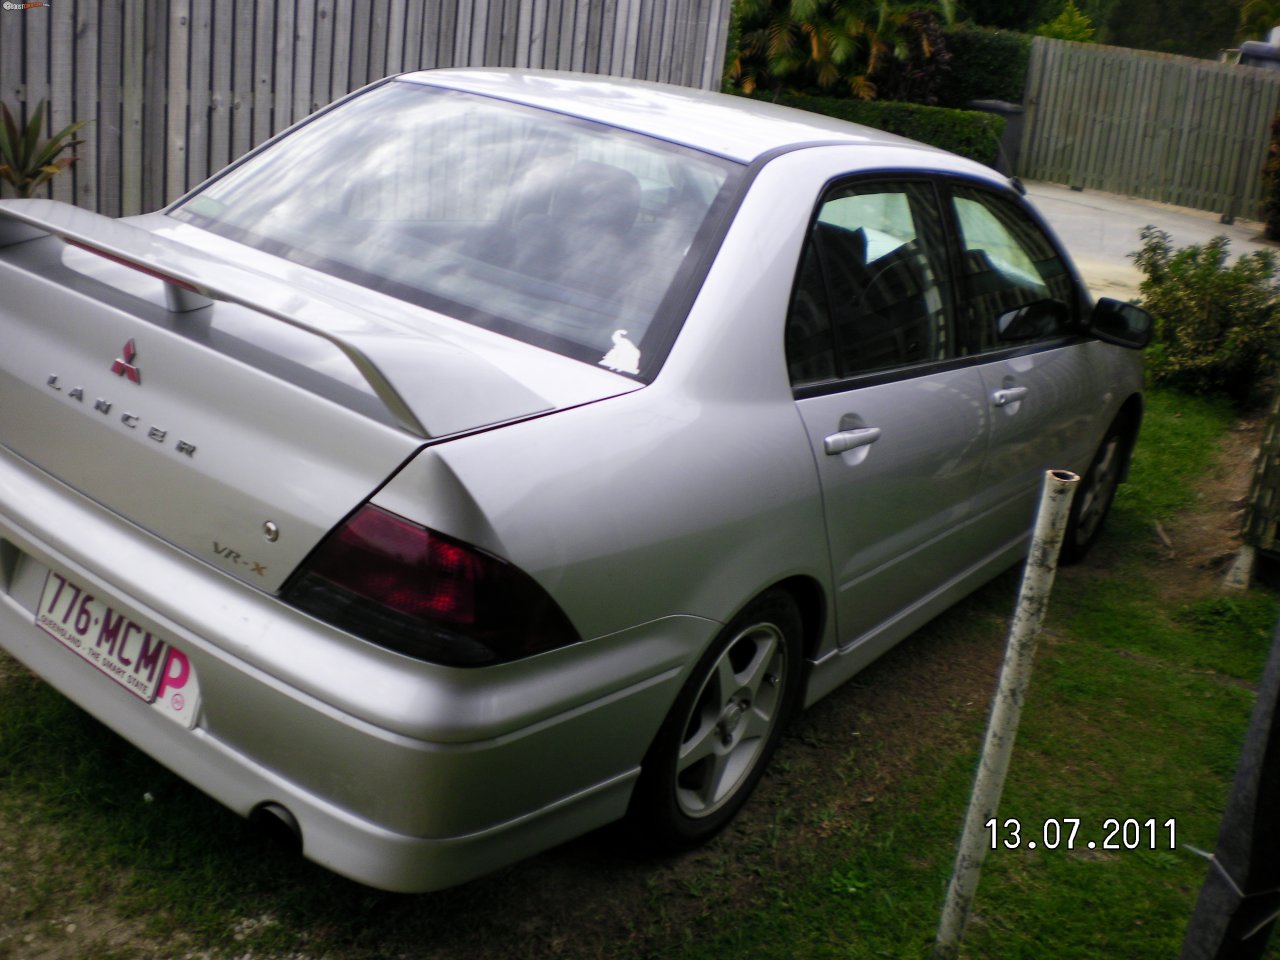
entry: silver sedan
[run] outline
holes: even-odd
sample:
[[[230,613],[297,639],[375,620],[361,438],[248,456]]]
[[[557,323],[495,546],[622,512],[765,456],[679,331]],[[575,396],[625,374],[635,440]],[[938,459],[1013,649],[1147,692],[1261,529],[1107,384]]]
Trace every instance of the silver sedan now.
[[[448,69],[378,82],[302,122],[160,212],[119,222],[48,200],[0,202],[0,644],[86,710],[233,810],[286,823],[311,859],[371,886],[415,891],[452,885],[627,815],[657,846],[682,847],[714,835],[750,797],[790,714],[825,695],[938,612],[1024,557],[1041,474],[1054,467],[1084,474],[1065,549],[1079,559],[1097,536],[1140,426],[1143,314],[1111,300],[1094,304],[1061,247],[1009,181],[976,164],[898,137],[782,108],[672,87],[552,73]]]

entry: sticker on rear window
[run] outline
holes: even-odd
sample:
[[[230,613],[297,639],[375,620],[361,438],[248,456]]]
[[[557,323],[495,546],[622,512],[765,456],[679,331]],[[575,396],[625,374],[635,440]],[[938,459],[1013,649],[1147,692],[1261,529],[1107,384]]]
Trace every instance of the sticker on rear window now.
[[[625,329],[618,329],[612,335],[613,346],[598,363],[600,365],[618,372],[639,375],[640,352],[637,346],[627,338]]]

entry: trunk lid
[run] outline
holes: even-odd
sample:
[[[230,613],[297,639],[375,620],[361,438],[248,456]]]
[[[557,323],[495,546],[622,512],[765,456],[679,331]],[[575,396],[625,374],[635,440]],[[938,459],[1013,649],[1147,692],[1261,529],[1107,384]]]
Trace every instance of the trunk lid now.
[[[274,593],[325,533],[372,494],[423,444],[637,388],[639,384],[603,370],[559,378],[544,369],[548,363],[578,364],[523,345],[487,344],[440,317],[438,337],[396,323],[397,304],[364,290],[358,305],[345,298],[341,283],[292,265],[285,279],[228,258],[225,241],[217,256],[165,236],[162,215],[118,222],[53,201],[5,201],[0,213],[0,444],[118,514],[229,574]],[[521,376],[521,359],[535,372]]]

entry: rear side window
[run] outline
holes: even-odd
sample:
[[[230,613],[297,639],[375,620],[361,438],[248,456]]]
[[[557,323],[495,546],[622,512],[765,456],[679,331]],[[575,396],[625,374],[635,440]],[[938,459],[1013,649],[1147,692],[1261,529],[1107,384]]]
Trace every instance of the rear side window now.
[[[878,184],[846,186],[829,193],[821,204],[804,248],[786,329],[787,362],[793,385],[809,384],[944,359],[951,353],[951,330],[944,285],[942,228],[929,184]]]
[[[962,268],[959,343],[961,355],[1006,348],[1021,343],[1060,337],[1070,332],[1075,301],[1073,281],[1067,267],[1040,228],[1028,214],[1011,201],[982,190],[956,186],[951,189],[952,206],[957,226]]]

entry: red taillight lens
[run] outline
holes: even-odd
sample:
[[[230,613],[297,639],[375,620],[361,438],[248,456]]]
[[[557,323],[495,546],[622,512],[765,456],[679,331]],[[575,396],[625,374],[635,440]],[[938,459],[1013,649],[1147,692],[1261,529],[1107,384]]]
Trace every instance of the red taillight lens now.
[[[577,633],[549,595],[523,571],[479,549],[440,534],[374,506],[366,505],[323,541],[286,587],[283,597],[305,611],[371,641],[421,659],[458,666],[482,665],[517,659],[578,641]]]
[[[414,618],[435,617],[452,623],[467,624],[475,623],[475,583],[486,575],[482,556],[412,523],[374,507],[365,507],[327,541],[311,560],[309,572],[356,595],[383,604],[391,610]]]

